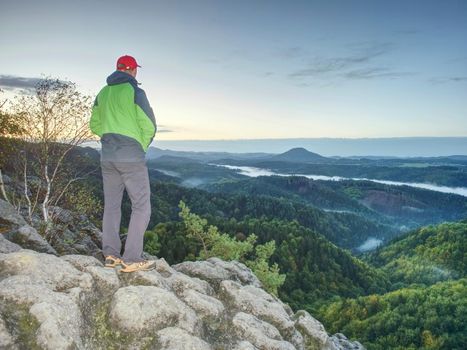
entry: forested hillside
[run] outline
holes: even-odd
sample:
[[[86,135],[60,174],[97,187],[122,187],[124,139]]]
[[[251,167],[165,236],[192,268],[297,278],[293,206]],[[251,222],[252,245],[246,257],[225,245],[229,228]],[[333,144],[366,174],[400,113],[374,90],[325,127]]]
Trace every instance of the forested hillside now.
[[[400,350],[413,349],[435,349],[458,350],[465,349],[467,344],[467,279],[453,281],[441,282],[429,287],[415,286],[401,289],[382,295],[373,295],[351,299],[345,299],[323,307],[318,311],[318,317],[327,327],[333,331],[345,332],[346,335],[359,338],[368,350],[375,350],[396,349]]]
[[[418,283],[429,285],[442,280],[461,278],[467,276],[467,221],[453,223],[445,223],[435,226],[423,227],[396,239],[386,246],[380,248],[368,255],[367,261],[387,272],[392,282],[397,286]]]

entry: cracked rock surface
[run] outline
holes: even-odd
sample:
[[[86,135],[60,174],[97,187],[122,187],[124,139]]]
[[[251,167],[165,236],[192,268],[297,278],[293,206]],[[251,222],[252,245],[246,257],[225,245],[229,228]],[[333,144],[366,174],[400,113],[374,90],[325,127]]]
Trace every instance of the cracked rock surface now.
[[[52,350],[93,349],[217,350],[261,350],[364,349],[360,343],[348,340],[343,334],[328,335],[321,323],[303,310],[295,313],[277,298],[263,290],[259,281],[245,265],[237,262],[226,262],[216,258],[205,261],[187,262],[173,266],[168,265],[164,259],[158,259],[156,270],[126,274],[116,269],[105,268],[95,257],[74,254],[59,257],[14,246],[11,250],[4,250],[0,255],[0,349],[48,349]]]

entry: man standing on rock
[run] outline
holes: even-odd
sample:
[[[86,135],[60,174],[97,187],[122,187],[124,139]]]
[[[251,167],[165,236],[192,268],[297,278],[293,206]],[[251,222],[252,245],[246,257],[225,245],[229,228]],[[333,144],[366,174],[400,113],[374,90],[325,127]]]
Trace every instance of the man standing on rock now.
[[[155,261],[150,261],[142,259],[144,234],[147,228],[151,216],[150,189],[148,171],[145,161],[145,154],[155,135],[157,128],[154,114],[144,91],[139,87],[136,79],[138,64],[132,56],[124,55],[117,60],[116,69],[107,79],[107,85],[101,89],[95,100],[90,121],[90,127],[93,133],[101,137],[101,163],[104,193],[103,239],[102,246],[106,267],[115,267],[122,264],[121,272],[130,272],[154,269]],[[121,216],[121,205],[124,188],[126,190],[132,203],[132,210],[124,252],[121,257],[121,241],[119,236]]]

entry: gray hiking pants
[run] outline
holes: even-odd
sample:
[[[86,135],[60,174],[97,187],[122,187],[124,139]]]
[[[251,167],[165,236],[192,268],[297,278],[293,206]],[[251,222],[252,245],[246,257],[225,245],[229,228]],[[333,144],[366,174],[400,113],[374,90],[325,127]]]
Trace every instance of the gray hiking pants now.
[[[117,257],[121,257],[121,241],[119,236],[121,216],[121,207],[123,192],[125,188],[132,203],[132,210],[124,252],[122,259],[127,263],[137,262],[142,261],[143,244],[144,234],[147,228],[150,218],[151,213],[150,196],[150,190],[148,172],[145,162],[120,162],[102,161],[101,164],[103,180],[104,194],[103,240],[102,245],[104,256],[111,255]]]

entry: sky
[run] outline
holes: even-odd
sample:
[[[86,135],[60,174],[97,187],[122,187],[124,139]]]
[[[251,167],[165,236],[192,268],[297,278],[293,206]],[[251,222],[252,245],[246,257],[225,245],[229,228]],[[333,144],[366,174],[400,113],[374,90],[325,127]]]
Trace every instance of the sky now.
[[[83,92],[94,95],[104,86],[106,77],[113,72],[117,58],[125,54],[133,55],[141,66],[137,77],[155,111],[158,129],[155,141],[299,138],[364,138],[430,136],[443,137],[467,135],[467,1],[445,0],[353,1],[349,0],[303,1],[137,1],[49,1],[0,0],[0,86],[7,97],[24,89],[31,89],[40,76],[51,76],[76,82]]]

